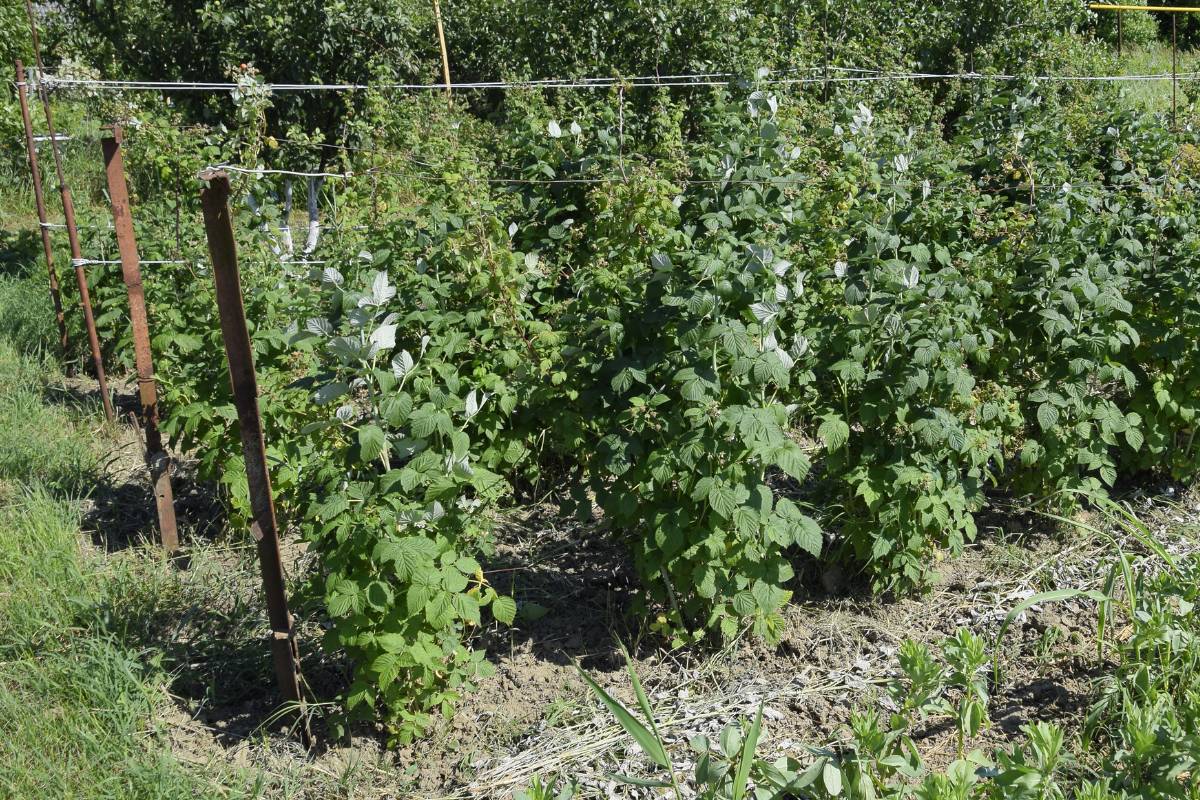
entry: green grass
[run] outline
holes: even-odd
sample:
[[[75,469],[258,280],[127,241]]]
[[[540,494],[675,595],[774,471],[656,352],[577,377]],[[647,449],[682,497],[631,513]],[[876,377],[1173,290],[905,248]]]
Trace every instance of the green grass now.
[[[21,355],[6,341],[0,340],[0,402],[0,493],[16,484],[40,488],[63,495],[77,495],[85,491],[95,472],[99,457],[97,446],[85,432],[80,430],[78,414],[66,408],[46,405],[43,396],[48,366]]]
[[[222,767],[207,775],[174,759],[155,723],[172,704],[167,694],[169,676],[155,647],[142,647],[109,624],[112,609],[122,607],[137,587],[161,585],[173,568],[148,551],[132,551],[117,568],[87,545],[80,532],[81,494],[95,475],[98,453],[79,412],[46,405],[41,398],[46,366],[17,353],[13,345],[0,340],[0,522],[0,797],[116,799],[254,796],[256,778]]]
[[[166,676],[150,653],[130,651],[93,622],[96,605],[106,596],[106,580],[81,548],[78,502],[52,496],[39,487],[24,487],[23,494],[0,507],[0,612],[0,797],[105,798],[165,798],[216,796],[215,788],[182,767],[155,736],[152,723],[169,701],[165,693]]]
[[[104,588],[90,573],[79,543],[79,523],[77,505],[34,488],[23,497],[0,508],[0,582],[7,588],[0,596],[0,796],[74,798],[169,798],[212,795],[198,778],[187,773],[152,736],[151,722],[166,700],[163,677],[142,654],[128,651],[113,639],[88,629],[89,608]]]
[[[1147,48],[1126,48],[1120,62],[1119,74],[1134,75],[1170,74],[1172,65],[1171,47],[1169,43],[1160,43]],[[1171,108],[1172,85],[1170,80],[1127,81],[1122,88],[1129,103],[1139,108],[1154,112],[1169,113]],[[1183,122],[1183,110],[1189,101],[1189,94],[1193,97],[1200,96],[1200,81],[1180,78],[1178,85],[1177,100]],[[1178,55],[1178,71],[1181,75],[1200,72],[1200,53],[1181,50]]]
[[[36,219],[32,227],[0,229],[0,339],[5,339],[25,352],[37,354],[46,352],[56,340],[52,310],[42,248],[36,229]],[[15,222],[6,216],[6,226]],[[70,276],[60,274],[60,280]]]

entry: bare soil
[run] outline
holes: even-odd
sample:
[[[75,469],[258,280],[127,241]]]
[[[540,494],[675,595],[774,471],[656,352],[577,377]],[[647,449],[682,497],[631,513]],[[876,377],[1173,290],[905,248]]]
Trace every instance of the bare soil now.
[[[589,695],[575,668],[576,663],[619,698],[633,701],[618,643],[627,645],[653,701],[662,731],[673,740],[715,735],[733,719],[750,716],[763,703],[767,729],[760,750],[767,755],[801,754],[804,746],[840,741],[852,708],[889,707],[884,685],[894,675],[896,650],[906,638],[937,645],[961,626],[994,637],[1009,608],[1047,588],[1098,586],[1110,547],[1098,537],[1050,526],[1041,518],[1014,512],[993,514],[962,557],[944,562],[939,582],[924,596],[888,600],[872,597],[850,576],[808,565],[801,587],[821,587],[795,599],[786,610],[787,629],[778,646],[741,640],[719,650],[665,650],[629,613],[637,583],[626,554],[596,523],[565,522],[546,507],[519,509],[506,514],[497,531],[498,550],[485,566],[489,580],[527,609],[543,607],[545,615],[478,636],[496,669],[424,742],[387,752],[382,730],[360,729],[349,744],[326,741],[308,757],[274,716],[274,700],[260,691],[271,684],[265,641],[245,635],[246,621],[258,615],[256,566],[240,534],[225,531],[210,488],[190,483],[185,463],[176,486],[187,538],[227,541],[228,586],[208,613],[235,620],[190,677],[187,668],[207,623],[190,620],[176,625],[167,648],[179,666],[171,710],[160,722],[174,753],[187,763],[248,765],[263,770],[287,797],[508,797],[536,775],[573,777],[595,796],[641,796],[603,776],[610,769],[649,774],[632,744]],[[992,723],[971,746],[988,751],[1008,743],[1030,720],[1047,719],[1077,726],[1099,674],[1094,639],[1096,608],[1086,600],[1032,608],[999,644],[1004,654],[1004,680],[992,703]],[[135,433],[125,424],[114,435],[106,488],[92,501],[89,522],[105,552],[149,537],[153,512]],[[1177,553],[1193,550],[1200,535],[1200,498],[1166,486],[1163,493],[1130,498],[1164,543]],[[304,669],[318,702],[332,700],[346,680],[349,666],[319,652],[319,617],[299,610]],[[946,764],[957,755],[953,725],[931,719],[918,742],[932,767]],[[289,572],[296,578],[308,567],[304,548],[293,541],[288,549]],[[233,653],[233,671],[220,661],[220,652]]]

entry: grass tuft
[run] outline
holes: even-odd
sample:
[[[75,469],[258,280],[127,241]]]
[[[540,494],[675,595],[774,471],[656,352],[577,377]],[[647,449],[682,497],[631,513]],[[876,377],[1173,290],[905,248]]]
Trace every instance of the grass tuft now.
[[[73,496],[85,493],[94,479],[99,456],[96,444],[79,431],[78,418],[69,409],[44,405],[43,392],[46,383],[47,367],[19,354],[12,345],[0,339],[0,484],[39,485],[57,494]]]

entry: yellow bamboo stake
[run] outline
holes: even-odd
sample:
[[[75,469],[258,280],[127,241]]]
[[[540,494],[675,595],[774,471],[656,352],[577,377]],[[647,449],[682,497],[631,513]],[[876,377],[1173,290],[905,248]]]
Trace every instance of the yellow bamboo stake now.
[[[1097,11],[1146,11],[1172,13],[1195,13],[1200,12],[1200,7],[1155,6],[1139,5],[1127,5],[1094,3],[1089,5],[1089,9]]]
[[[451,81],[447,47],[443,27],[442,16],[440,10],[439,0],[433,0],[433,5],[435,16],[436,25],[441,51],[444,81],[446,88],[447,97],[449,98],[451,94]]]

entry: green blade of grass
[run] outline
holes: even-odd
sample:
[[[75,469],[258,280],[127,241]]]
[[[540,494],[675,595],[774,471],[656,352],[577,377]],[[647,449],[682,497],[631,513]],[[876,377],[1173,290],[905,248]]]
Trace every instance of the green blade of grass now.
[[[623,729],[633,737],[640,747],[655,763],[664,768],[669,769],[670,763],[662,743],[618,701],[610,695],[576,664],[576,669],[595,694],[614,716]]]
[[[1111,611],[1111,598],[1115,586],[1118,568],[1114,565],[1110,570],[1105,582],[1103,592],[1106,596],[1105,600],[1100,601],[1097,625],[1097,658],[1099,662],[1103,657],[1104,640]]]
[[[756,716],[744,741],[732,787],[732,800],[740,800],[744,797],[749,776],[762,726],[763,706],[760,702]]]
[[[622,645],[621,650],[626,661],[627,668],[639,707],[649,723],[656,739],[658,739],[658,733],[652,709],[628,651]]]
[[[994,684],[998,685],[1000,681],[1000,649],[999,644],[1011,624],[1021,613],[1038,604],[1063,601],[1080,597],[1084,597],[1101,602],[1110,598],[1099,590],[1060,589],[1034,594],[1017,604],[1006,616],[997,635],[993,667],[993,674]]]
[[[1085,492],[1074,492],[1102,509],[1141,544],[1165,562],[1172,570],[1176,570],[1176,562],[1169,552],[1157,540],[1149,529],[1128,508],[1108,498]],[[1084,522],[1048,512],[1037,512],[1048,518],[1071,525],[1103,537],[1115,546],[1116,542],[1112,535]]]

